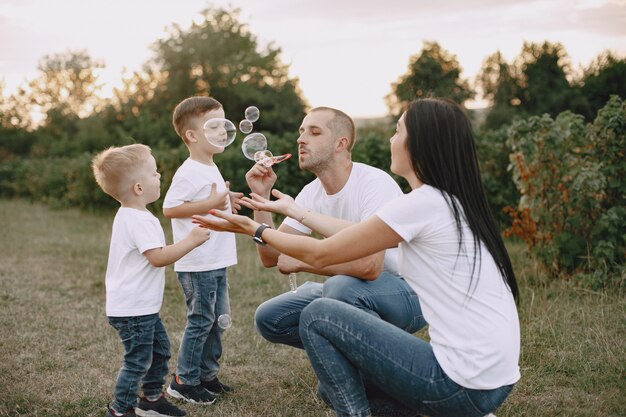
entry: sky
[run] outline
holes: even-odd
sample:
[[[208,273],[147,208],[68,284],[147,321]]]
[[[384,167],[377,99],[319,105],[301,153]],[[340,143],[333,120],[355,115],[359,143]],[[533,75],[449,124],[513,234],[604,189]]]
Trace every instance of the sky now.
[[[445,49],[456,56],[463,70],[461,77],[473,80],[478,73],[484,58],[499,50],[510,63],[521,51],[524,41],[541,42],[546,41],[563,43],[574,69],[587,65],[602,51],[608,49],[622,57],[626,56],[626,0],[292,0],[177,0],[0,0],[0,81],[4,81],[6,95],[38,75],[37,64],[44,56],[75,50],[87,50],[93,59],[103,61],[106,67],[100,71],[99,81],[105,84],[102,95],[109,96],[113,86],[120,86],[123,74],[141,69],[142,64],[153,56],[150,46],[158,39],[167,37],[166,28],[175,23],[185,28],[208,6],[240,8],[240,21],[247,24],[262,48],[271,43],[282,50],[281,61],[289,65],[289,76],[298,78],[300,87],[309,105],[339,108],[354,117],[377,117],[387,113],[384,97],[391,91],[391,85],[407,72],[410,58],[420,52],[424,41],[437,41]],[[468,106],[480,107],[484,103],[476,102]]]

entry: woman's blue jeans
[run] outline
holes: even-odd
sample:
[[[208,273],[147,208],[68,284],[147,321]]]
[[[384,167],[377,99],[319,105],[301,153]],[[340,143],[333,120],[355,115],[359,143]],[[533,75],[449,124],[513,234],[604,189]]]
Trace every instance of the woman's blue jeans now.
[[[217,270],[201,272],[177,272],[177,276],[185,297],[187,306],[187,322],[179,350],[176,373],[184,384],[193,385],[199,385],[201,380],[209,381],[217,377],[220,367],[218,362],[222,354],[222,336],[223,330],[218,326],[217,318],[221,315],[230,313],[227,272],[225,267]]]
[[[303,348],[299,333],[300,317],[302,310],[314,300],[322,297],[335,299],[354,306],[382,319],[407,332],[413,333],[425,326],[418,298],[416,294],[402,277],[388,272],[383,272],[376,280],[368,281],[345,275],[332,276],[323,283],[306,282],[298,288],[296,293],[287,292],[264,302],[257,309],[255,315],[255,325],[258,332],[267,340],[273,343],[280,343],[299,348]]]
[[[300,320],[300,335],[306,351],[319,381],[320,394],[341,417],[365,417],[371,415],[363,384],[363,378],[372,383],[391,397],[422,414],[433,417],[442,416],[482,417],[496,409],[506,398],[512,389],[512,385],[490,390],[467,389],[455,383],[443,372],[434,355],[430,344],[353,306],[331,299],[321,298],[312,302],[303,310]]]
[[[171,357],[170,350],[170,343],[164,326],[158,313],[144,316],[122,317],[108,317],[109,324],[116,329],[124,347],[124,361],[119,373],[115,389],[115,398],[111,405],[113,409],[119,412],[124,412],[136,406],[139,383],[145,396],[151,396],[160,394],[164,383],[164,378],[168,372],[168,361]]]

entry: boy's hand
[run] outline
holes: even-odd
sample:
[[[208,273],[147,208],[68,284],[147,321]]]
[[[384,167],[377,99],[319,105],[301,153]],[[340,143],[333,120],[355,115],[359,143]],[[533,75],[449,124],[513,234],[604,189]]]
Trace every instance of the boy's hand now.
[[[217,192],[217,184],[213,183],[211,187],[211,193],[207,200],[208,209],[226,210],[228,206],[229,190],[228,188],[221,192]]]
[[[277,176],[271,167],[266,167],[261,164],[255,164],[245,175],[246,180],[249,187],[252,192],[265,198],[269,198],[271,190],[277,179]]]
[[[189,234],[188,237],[193,243],[196,247],[202,244],[210,238],[210,230],[198,226],[193,228]]]
[[[243,192],[236,192],[230,191],[230,185],[229,181],[226,181],[225,184],[229,191],[229,195],[231,207],[232,209],[232,213],[237,214],[241,208],[241,201],[240,201],[243,196]]]

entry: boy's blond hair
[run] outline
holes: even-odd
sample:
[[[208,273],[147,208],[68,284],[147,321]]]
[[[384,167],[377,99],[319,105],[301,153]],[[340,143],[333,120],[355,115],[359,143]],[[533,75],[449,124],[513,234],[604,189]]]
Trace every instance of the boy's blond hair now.
[[[218,109],[222,107],[221,103],[211,97],[203,96],[196,96],[183,99],[175,108],[173,114],[172,122],[175,130],[185,143],[187,143],[187,139],[185,137],[185,131],[189,129],[191,120],[209,111]]]
[[[96,155],[92,160],[92,168],[96,181],[103,191],[119,201],[120,199],[125,197],[132,185],[136,180],[136,173],[140,170],[151,154],[151,150],[148,146],[141,144],[134,144],[121,147],[111,147]]]

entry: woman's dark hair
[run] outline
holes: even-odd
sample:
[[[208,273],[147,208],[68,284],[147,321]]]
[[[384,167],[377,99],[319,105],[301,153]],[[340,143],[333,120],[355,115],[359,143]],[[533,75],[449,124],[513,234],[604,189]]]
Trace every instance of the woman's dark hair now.
[[[461,219],[462,214],[474,236],[474,261],[472,273],[473,278],[476,267],[476,262],[480,257],[480,241],[488,249],[515,299],[519,301],[519,291],[512,265],[501,235],[488,203],[480,175],[480,171],[476,154],[471,123],[462,108],[451,100],[439,98],[413,100],[409,105],[404,117],[408,135],[407,147],[411,160],[413,169],[420,181],[441,191],[452,211],[456,222],[459,239],[459,251],[461,251],[463,237]]]

